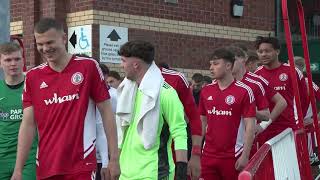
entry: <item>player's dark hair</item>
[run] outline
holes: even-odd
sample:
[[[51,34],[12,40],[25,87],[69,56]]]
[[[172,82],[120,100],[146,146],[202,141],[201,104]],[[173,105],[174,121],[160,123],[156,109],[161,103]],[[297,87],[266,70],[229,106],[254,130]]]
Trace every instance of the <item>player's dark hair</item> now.
[[[158,67],[163,68],[170,69],[170,65],[169,67],[168,63],[164,62],[159,62],[161,63],[157,63]]]
[[[105,75],[109,75],[110,72],[108,67],[106,66],[108,65],[102,64],[100,62],[99,66],[101,69],[103,74]]]
[[[115,71],[110,71],[108,75],[110,77],[112,77],[120,81],[122,80],[122,79],[119,73]]]
[[[246,63],[247,64],[251,63],[249,62],[254,62],[259,61],[259,59],[257,53],[253,51],[248,51],[247,53],[248,57]]]
[[[192,77],[192,80],[197,83],[202,83],[203,81],[203,75],[200,73],[194,73]]]
[[[211,84],[212,82],[212,78],[208,76],[203,76],[203,81],[208,84]]]
[[[259,49],[260,45],[263,43],[271,44],[272,46],[275,50],[279,50],[280,48],[280,44],[278,39],[274,37],[269,37],[257,36],[255,42],[255,48],[258,49]]]
[[[222,59],[227,62],[230,62],[233,66],[235,59],[235,57],[233,53],[225,47],[221,47],[223,48],[218,48],[214,50],[212,54],[210,56],[210,60],[213,60]]]
[[[155,54],[155,50],[153,45],[150,43],[145,41],[137,40],[133,40],[135,41],[130,41],[121,46],[120,51],[117,53],[121,56],[128,57],[134,57],[139,58],[145,62],[145,63],[150,64],[153,62]]]

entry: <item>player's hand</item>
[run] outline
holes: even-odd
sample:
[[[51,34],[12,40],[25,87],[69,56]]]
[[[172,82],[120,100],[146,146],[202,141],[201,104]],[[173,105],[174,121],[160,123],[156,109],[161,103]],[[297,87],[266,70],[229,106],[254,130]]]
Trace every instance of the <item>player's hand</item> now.
[[[22,173],[18,171],[14,171],[12,175],[11,180],[22,180]]]
[[[118,180],[120,175],[120,170],[119,161],[117,160],[110,160],[108,166],[108,167],[110,174],[111,180]]]
[[[108,168],[101,168],[100,175],[101,173],[101,180],[111,180],[110,172]]]
[[[191,155],[191,157],[188,163],[188,167],[187,172],[188,176],[190,176],[192,180],[198,180],[200,176],[201,169],[200,162],[200,156],[198,155]]]
[[[238,159],[235,164],[235,169],[239,171],[242,171],[248,163],[249,159],[249,157],[243,154],[238,158]]]

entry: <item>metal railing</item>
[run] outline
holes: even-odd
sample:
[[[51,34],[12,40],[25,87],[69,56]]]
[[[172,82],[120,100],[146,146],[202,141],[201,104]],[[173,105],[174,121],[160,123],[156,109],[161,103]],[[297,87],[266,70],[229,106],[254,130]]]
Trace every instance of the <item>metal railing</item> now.
[[[271,150],[273,161],[274,173],[275,179],[281,179],[300,180],[300,173],[299,169],[296,149],[294,133],[293,133],[292,129],[287,129],[275,137],[266,142],[268,144],[271,146]]]
[[[307,171],[304,170],[305,164],[310,162],[304,160],[301,148],[305,148],[301,142],[306,138],[304,131],[299,131],[293,132],[291,128],[288,128],[278,135],[266,142],[251,159],[246,167],[240,174],[238,178],[240,180],[274,180],[272,179],[280,180],[287,179],[292,180],[309,179],[309,175],[306,175]]]

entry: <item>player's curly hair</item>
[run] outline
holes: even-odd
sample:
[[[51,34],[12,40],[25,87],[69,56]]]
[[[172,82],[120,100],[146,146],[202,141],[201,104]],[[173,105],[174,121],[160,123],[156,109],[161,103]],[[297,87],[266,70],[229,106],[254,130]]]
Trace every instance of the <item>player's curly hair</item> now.
[[[257,36],[255,42],[255,48],[258,49],[259,49],[260,45],[263,43],[271,44],[275,50],[279,50],[280,48],[280,44],[278,39],[274,37],[269,37],[271,36],[265,37],[261,36]]]
[[[121,47],[118,53],[120,56],[129,57],[134,57],[139,58],[148,64],[150,64],[153,62],[155,54],[155,50],[153,45],[150,43],[145,41],[137,40],[133,40],[135,41],[130,41],[121,46]]]

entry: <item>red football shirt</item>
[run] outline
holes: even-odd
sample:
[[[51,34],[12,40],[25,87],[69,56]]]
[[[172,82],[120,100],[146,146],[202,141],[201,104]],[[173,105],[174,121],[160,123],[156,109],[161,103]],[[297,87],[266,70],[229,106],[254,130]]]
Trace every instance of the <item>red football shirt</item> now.
[[[110,98],[104,81],[104,77],[98,64],[95,60],[87,58],[77,57],[74,56],[62,72],[57,72],[50,68],[48,64],[46,63],[34,68],[27,73],[23,95],[23,108],[34,106],[34,116],[38,130],[39,140],[37,162],[37,174],[38,178],[45,178],[56,175],[67,174],[71,174],[86,171],[93,171],[96,167],[95,148],[96,130],[95,103],[104,101]]]
[[[244,123],[242,118],[255,117],[256,115],[256,107],[253,93],[250,87],[239,81],[235,81],[224,90],[220,90],[217,81],[213,81],[213,83],[206,86],[201,90],[199,105],[200,114],[207,117],[207,125],[205,137],[205,143],[203,151],[203,155],[204,155],[216,158],[228,158],[237,157],[243,151],[244,139]]]
[[[266,97],[266,93],[262,83],[258,81],[253,78],[247,73],[246,73],[241,81],[242,82],[249,86],[253,91],[253,92],[256,102],[257,109],[260,110],[266,109],[269,107],[269,103]]]
[[[269,104],[269,107],[271,103],[272,105],[272,100],[271,100],[276,93],[277,93],[274,89],[269,86],[269,82],[267,80],[260,76],[256,74],[251,72],[247,72],[246,75],[247,76],[254,80],[259,82],[263,85],[265,92],[265,94],[268,100]]]
[[[320,100],[320,93],[318,85],[316,83],[312,82],[314,93],[315,97],[319,102]],[[306,81],[307,83],[307,79],[306,77]]]
[[[294,94],[292,84],[292,79],[290,72],[290,68],[288,64],[282,64],[279,67],[271,70],[267,69],[263,66],[261,66],[257,69],[255,73],[261,76],[269,82],[269,86],[273,88],[273,89],[281,94],[285,99],[287,103],[287,107],[271,125],[266,129],[273,130],[283,130],[289,127],[295,129],[297,128],[295,119],[296,115],[294,108]],[[306,83],[302,73],[296,68],[300,96],[305,98],[300,98],[303,112],[303,118],[306,113],[309,103],[308,99]],[[273,109],[275,104],[272,102],[270,108]]]
[[[182,73],[176,71],[163,68],[161,68],[162,75],[167,83],[171,85],[177,92],[178,96],[184,107],[185,112],[190,124],[191,134],[194,135],[202,135],[201,130],[202,132],[200,116],[197,108],[190,88],[189,87],[188,82]]]

